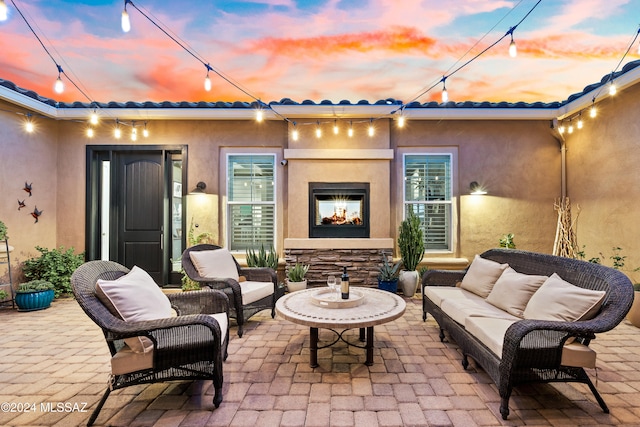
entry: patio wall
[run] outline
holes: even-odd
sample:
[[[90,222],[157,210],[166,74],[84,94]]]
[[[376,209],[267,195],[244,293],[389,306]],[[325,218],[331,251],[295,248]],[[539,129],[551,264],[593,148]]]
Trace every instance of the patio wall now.
[[[573,205],[572,210],[576,213],[578,205],[581,209],[578,219],[577,234],[579,245],[584,246],[587,258],[604,255],[606,265],[612,266],[611,255],[613,246],[622,248],[621,254],[627,256],[626,265],[630,271],[640,266],[640,224],[637,219],[640,206],[640,85],[620,91],[614,98],[604,100],[597,104],[598,112],[596,119],[584,118],[585,125],[582,130],[567,136],[568,192]],[[626,272],[636,281],[640,281],[640,273]]]
[[[384,192],[390,215],[383,215],[382,231],[386,228],[394,239],[402,212],[394,206],[402,200],[398,190],[398,173],[402,164],[401,151],[414,147],[456,147],[458,152],[456,202],[459,218],[455,253],[436,255],[442,257],[472,258],[474,254],[496,246],[502,234],[514,233],[518,248],[550,253],[553,244],[556,220],[553,202],[560,194],[560,145],[552,135],[547,121],[425,121],[409,120],[405,129],[397,129],[392,122],[379,121],[376,138],[360,137],[357,142],[328,138],[308,140],[308,145],[320,148],[392,148],[395,152],[394,159],[385,161],[384,179],[390,182]],[[24,133],[15,114],[0,112],[0,172],[4,197],[0,209],[0,219],[6,222],[17,253],[33,252],[34,245],[74,247],[78,250],[84,250],[86,145],[131,144],[127,137],[116,141],[112,136],[113,121],[103,122],[97,130],[96,137],[90,140],[84,135],[84,123],[38,119],[39,132],[31,135]],[[223,148],[270,147],[278,153],[278,163],[285,149],[297,148],[288,144],[287,123],[278,121],[256,123],[251,121],[149,121],[151,136],[137,144],[188,145],[188,190],[199,181],[207,182],[207,191],[221,195],[220,155]],[[46,199],[37,207],[45,210],[40,223],[35,226],[22,210],[18,216],[16,196],[20,196],[25,179],[34,181],[34,188],[39,191],[46,182]],[[288,167],[278,166],[278,172],[284,180],[280,230],[284,230],[278,241],[279,249],[290,230],[296,230],[286,205],[297,194],[288,194]],[[467,195],[470,181],[477,181],[486,186],[490,194],[480,197]],[[221,197],[217,206],[222,214],[223,201]],[[225,231],[221,227],[217,232],[221,237]],[[13,193],[4,189],[17,187]]]

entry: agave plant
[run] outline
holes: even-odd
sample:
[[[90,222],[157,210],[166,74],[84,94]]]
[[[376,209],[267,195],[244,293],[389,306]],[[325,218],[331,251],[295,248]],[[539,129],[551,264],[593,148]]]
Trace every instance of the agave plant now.
[[[247,249],[246,254],[246,259],[248,267],[269,267],[277,271],[278,263],[278,256],[273,246],[272,245],[268,253],[262,244],[260,249],[257,254],[253,249]]]
[[[379,281],[387,282],[397,280],[399,276],[399,269],[401,262],[399,261],[394,264],[389,263],[387,255],[383,253],[382,256],[382,265],[379,269],[379,273],[378,278]]]
[[[305,264],[296,263],[293,267],[289,268],[287,275],[287,277],[290,282],[302,282],[305,276],[308,271],[310,266]]]

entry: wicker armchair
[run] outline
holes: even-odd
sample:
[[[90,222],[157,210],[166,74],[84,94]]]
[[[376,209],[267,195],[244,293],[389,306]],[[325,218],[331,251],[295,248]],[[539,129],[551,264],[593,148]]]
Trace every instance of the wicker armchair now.
[[[76,299],[84,311],[103,331],[111,356],[111,371],[107,389],[91,416],[87,425],[92,426],[112,390],[140,384],[161,382],[173,380],[212,380],[214,388],[213,404],[217,408],[222,401],[223,363],[227,356],[229,299],[222,292],[210,289],[166,295],[177,313],[177,317],[154,320],[127,322],[114,315],[98,298],[95,290],[98,279],[115,280],[130,272],[125,266],[109,261],[90,261],[79,267],[72,275],[71,284]],[[145,353],[134,353],[124,342],[124,338],[145,337],[153,342],[152,350]],[[213,314],[222,319],[220,323],[214,318]],[[222,325],[224,318],[226,313],[226,325]]]
[[[271,317],[275,318],[275,303],[278,297],[277,273],[271,268],[263,267],[242,268],[233,257],[238,276],[247,280],[246,284],[240,283],[235,279],[227,277],[203,277],[194,264],[190,254],[195,251],[210,251],[223,249],[219,246],[208,244],[200,244],[186,249],[182,256],[182,267],[189,278],[201,284],[214,289],[223,290],[229,298],[230,304],[230,317],[235,318],[238,326],[238,336],[242,338],[244,322],[255,314],[266,309],[271,310]],[[269,283],[273,286],[269,288],[269,295],[256,300],[247,297],[248,284],[257,282]]]

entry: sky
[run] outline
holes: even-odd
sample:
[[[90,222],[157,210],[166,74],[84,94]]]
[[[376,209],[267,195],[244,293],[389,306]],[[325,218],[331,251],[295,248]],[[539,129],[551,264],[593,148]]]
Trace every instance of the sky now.
[[[640,20],[640,0],[543,0],[534,8],[538,0],[246,0],[235,1],[167,0],[136,0],[132,3],[152,20],[128,4],[132,30],[124,34],[120,23],[125,1],[97,0],[7,0],[8,19],[0,23],[0,78],[49,98],[64,102],[189,101],[280,101],[286,97],[294,101],[374,101],[391,98],[405,102],[440,101],[443,75],[451,101],[551,102],[564,100],[615,70],[638,31]],[[508,55],[509,35],[472,61],[473,57],[495,43],[522,20],[513,32],[518,52],[516,59]],[[56,63],[64,70],[65,91],[60,95],[52,88],[58,74]],[[637,39],[621,65],[640,58]],[[212,91],[203,89],[207,63],[211,66]],[[42,42],[42,46],[16,9],[16,5]]]

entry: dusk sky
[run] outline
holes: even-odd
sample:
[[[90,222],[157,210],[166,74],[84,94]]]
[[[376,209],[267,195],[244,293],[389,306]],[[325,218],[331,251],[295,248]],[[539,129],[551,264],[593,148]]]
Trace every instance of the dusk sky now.
[[[211,72],[212,91],[203,90],[206,67],[129,5],[132,30],[124,34],[120,24],[124,1],[106,0],[7,0],[8,20],[0,23],[0,78],[58,101],[90,101],[67,80],[63,94],[56,94],[52,87],[58,73],[54,63],[13,6],[15,2],[64,72],[94,101],[252,101],[252,96],[265,102],[289,98],[297,102],[329,100],[333,102],[395,98],[404,102],[440,100],[440,85],[416,99],[418,95],[504,35],[528,13],[538,0],[314,0],[169,1],[143,0],[132,2],[211,66],[238,84],[248,95]],[[515,59],[508,56],[509,37],[446,80],[451,101],[561,101],[614,70],[636,34],[640,20],[640,0],[543,0],[513,33],[519,53]],[[639,59],[637,39],[624,63]]]

